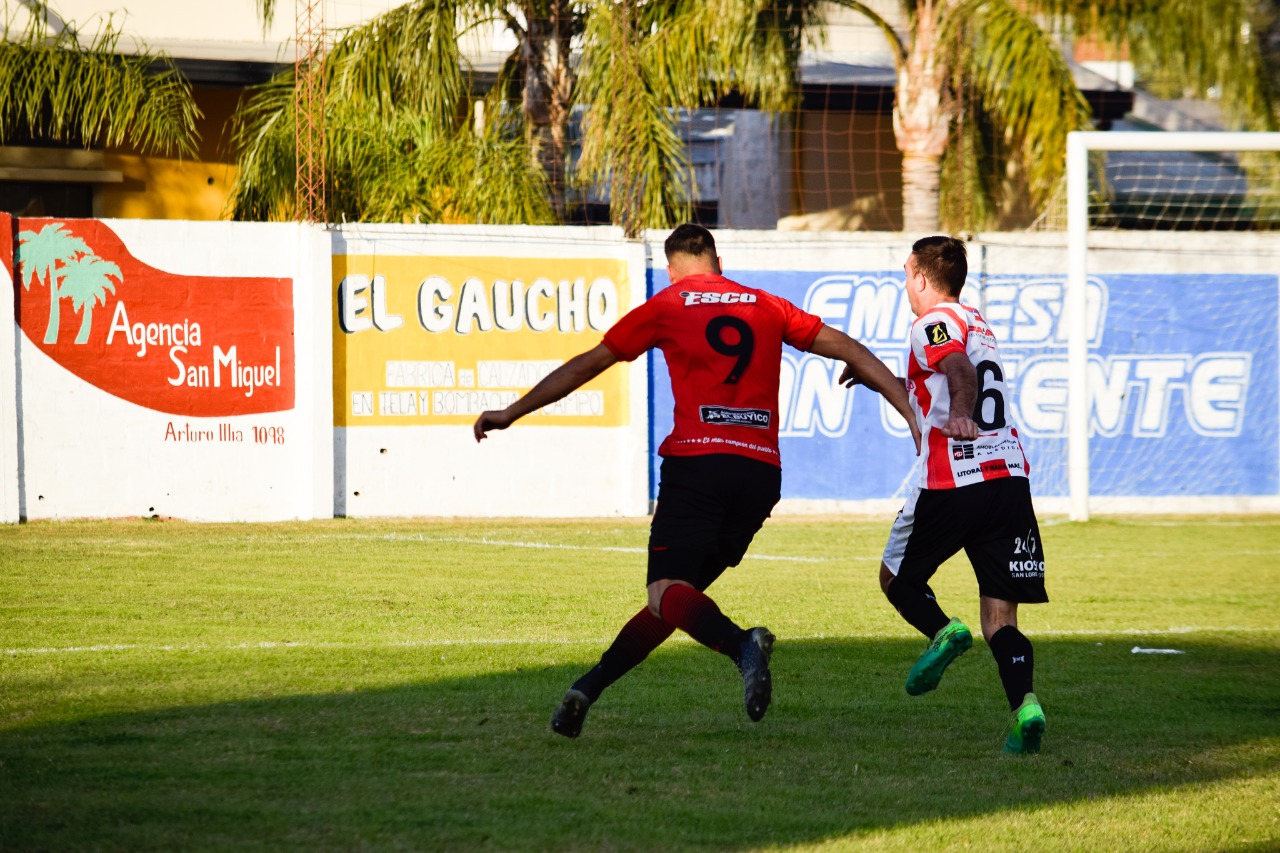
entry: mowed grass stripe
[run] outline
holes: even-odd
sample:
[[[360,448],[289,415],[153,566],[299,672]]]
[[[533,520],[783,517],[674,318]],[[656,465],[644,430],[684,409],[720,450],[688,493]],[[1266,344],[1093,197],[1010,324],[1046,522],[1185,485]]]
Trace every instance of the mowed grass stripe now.
[[[494,638],[423,640],[378,643],[366,642],[275,642],[269,641],[247,642],[220,646],[192,644],[182,645],[167,644],[148,646],[133,644],[121,644],[69,647],[12,648],[0,650],[1,655],[106,653],[136,650],[158,652],[245,651],[285,649],[363,649],[426,648],[475,645],[607,645],[614,638],[602,636],[593,638]],[[1280,628],[1228,626],[1179,626],[1164,628],[1133,628],[1120,631],[1050,630],[1036,632],[1037,637],[1114,638],[1152,636],[1187,636],[1201,634],[1280,634]],[[869,640],[881,635],[843,634],[839,635],[811,634],[779,638],[783,641],[825,640],[843,638]],[[684,635],[674,635],[667,643],[695,642]]]
[[[743,562],[712,588],[725,613],[745,624],[767,623],[777,634],[774,707],[760,725],[747,722],[733,664],[678,635],[604,695],[576,742],[551,735],[547,721],[559,697],[643,602],[645,520],[348,520],[270,525],[205,525],[135,521],[43,523],[0,528],[0,650],[0,765],[0,849],[204,850],[1115,850],[1262,850],[1280,847],[1280,628],[1277,624],[1279,518],[1109,520],[1045,526],[1051,602],[1020,613],[1023,629],[1036,641],[1037,686],[1050,720],[1043,753],[1021,761],[999,755],[1007,714],[994,663],[981,640],[927,697],[906,697],[902,679],[924,643],[884,602],[874,575],[888,520],[771,519],[753,547],[761,554],[806,558]],[[962,556],[944,566],[932,584],[945,608],[977,627],[976,584]],[[1132,654],[1134,645],[1177,648],[1182,655]],[[476,544],[476,540],[568,546],[543,548]]]

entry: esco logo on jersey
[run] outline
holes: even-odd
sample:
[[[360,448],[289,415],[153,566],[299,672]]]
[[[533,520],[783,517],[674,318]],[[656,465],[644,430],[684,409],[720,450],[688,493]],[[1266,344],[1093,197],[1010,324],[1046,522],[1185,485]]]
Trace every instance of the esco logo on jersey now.
[[[693,291],[680,293],[686,307],[699,304],[741,304],[757,302],[757,295],[750,293],[726,292],[701,292]]]

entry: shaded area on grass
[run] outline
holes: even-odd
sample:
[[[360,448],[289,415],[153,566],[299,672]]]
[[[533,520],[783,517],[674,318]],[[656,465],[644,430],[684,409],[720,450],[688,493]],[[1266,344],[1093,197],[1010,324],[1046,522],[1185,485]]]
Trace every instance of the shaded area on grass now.
[[[549,714],[583,665],[545,665],[546,660],[580,655],[534,644],[504,648],[510,671],[467,676],[468,656],[492,656],[493,650],[451,647],[449,672],[388,687],[361,684],[370,653],[298,649],[275,654],[274,673],[291,684],[346,674],[352,690],[118,713],[0,730],[0,847],[7,849],[566,849],[731,850],[810,844],[918,824],[1276,773],[1280,763],[1280,668],[1274,641],[1178,639],[1183,655],[1133,655],[1134,638],[1036,640],[1037,686],[1050,720],[1043,754],[1018,760],[999,755],[1007,713],[994,662],[981,641],[949,670],[937,692],[916,699],[904,695],[901,681],[923,644],[898,640],[789,641],[781,637],[774,660],[775,703],[762,724],[747,722],[733,665],[689,643],[671,643],[607,693],[589,715],[581,739],[567,741],[549,732]],[[413,673],[427,655],[420,649],[378,649],[379,667]],[[120,654],[121,691],[164,690],[164,671],[123,678],[132,658]],[[1274,826],[1274,804],[1258,803],[1258,827]]]

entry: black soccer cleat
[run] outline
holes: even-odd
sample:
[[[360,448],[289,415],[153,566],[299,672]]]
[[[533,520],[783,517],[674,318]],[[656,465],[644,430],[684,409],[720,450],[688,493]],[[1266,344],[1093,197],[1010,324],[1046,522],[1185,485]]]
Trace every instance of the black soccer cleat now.
[[[748,717],[754,722],[758,722],[766,715],[771,699],[771,677],[769,663],[775,638],[765,627],[757,627],[749,630],[741,645],[739,668],[743,678],[745,707]]]
[[[566,693],[551,720],[552,730],[556,733],[569,738],[575,738],[579,736],[586,715],[592,701],[585,693],[571,688]]]

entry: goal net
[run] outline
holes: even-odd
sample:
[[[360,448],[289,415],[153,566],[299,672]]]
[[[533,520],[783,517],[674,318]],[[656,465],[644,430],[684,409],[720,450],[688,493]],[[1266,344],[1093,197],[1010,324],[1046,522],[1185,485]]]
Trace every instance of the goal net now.
[[[1083,132],[1071,134],[1068,145],[1068,274],[1064,304],[1066,358],[1038,368],[1034,358],[1024,368],[1023,387],[1034,389],[1021,414],[1052,493],[1067,495],[1071,518],[1085,520],[1092,511],[1272,511],[1280,509],[1280,411],[1276,341],[1280,327],[1280,188],[1275,164],[1280,163],[1280,134],[1234,133]],[[1061,407],[1044,407],[1057,394]]]

